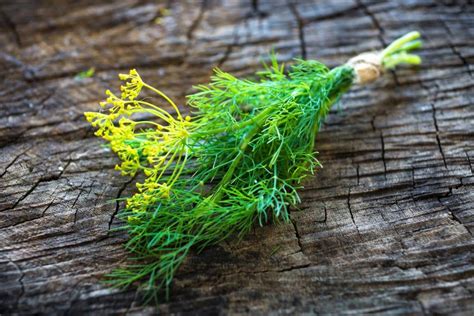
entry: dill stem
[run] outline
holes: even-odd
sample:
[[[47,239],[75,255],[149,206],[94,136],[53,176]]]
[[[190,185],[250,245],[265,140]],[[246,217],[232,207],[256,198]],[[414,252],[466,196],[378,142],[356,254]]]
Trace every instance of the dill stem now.
[[[229,132],[240,129],[247,126],[253,124],[251,123],[255,123],[259,124],[260,121],[266,117],[270,112],[274,110],[274,108],[273,107],[269,107],[262,111],[254,117],[249,119],[248,120],[237,123],[228,127],[224,127],[211,130],[206,132],[205,134],[218,134],[226,132]]]
[[[174,152],[170,158],[169,160],[164,167],[163,167],[161,172],[157,178],[157,179],[161,179],[161,178],[165,172],[173,162],[175,157],[177,154],[177,152]]]
[[[389,46],[384,49],[381,54],[383,59],[388,56],[389,56],[395,52],[401,47],[406,44],[419,38],[420,37],[420,33],[416,31],[415,31],[408,33],[405,35],[392,42]]]
[[[186,148],[184,158],[184,160],[181,165],[179,169],[180,170],[175,169],[170,177],[169,183],[170,182],[169,186],[172,187],[177,180],[181,174],[186,164],[188,157],[188,148]],[[181,155],[180,158],[181,160]],[[174,179],[172,178],[175,177]]]
[[[130,110],[130,113],[140,113],[147,112],[163,120],[168,123],[170,122],[170,118],[173,119],[172,117],[168,118],[169,117],[164,116],[158,111],[154,109],[143,108],[141,109],[136,109]]]
[[[163,114],[164,114],[170,118],[173,119],[173,118],[168,112],[157,106],[145,101],[137,100],[133,100],[135,101],[130,101],[124,102],[128,104],[132,104],[135,102],[139,103],[137,104],[142,104],[150,107],[154,109]]]
[[[171,152],[172,151],[168,151],[163,157],[162,155],[163,159],[157,164],[157,167],[154,167],[158,169],[162,168],[163,164],[165,164],[166,160],[170,154]],[[171,160],[175,157],[173,156],[177,153],[174,153],[172,158],[171,156],[170,160]],[[168,168],[169,165],[167,164],[164,168],[164,169]],[[163,175],[163,172],[162,173]]]
[[[162,92],[159,90],[145,83],[143,83],[144,86],[153,91],[165,99],[169,104],[173,106],[173,107],[177,113],[178,117],[182,120],[182,117],[180,112],[176,104],[168,97]]]
[[[151,121],[135,121],[136,124],[145,124],[154,125],[158,127],[162,126],[161,125],[155,122]]]
[[[257,133],[261,130],[261,121],[254,126],[244,138],[241,142],[239,146],[239,152],[232,162],[227,171],[224,175],[218,186],[216,193],[213,198],[213,202],[218,202],[221,198],[223,193],[222,188],[228,183],[232,176],[236,168],[240,162],[248,145],[252,139],[255,135]]]

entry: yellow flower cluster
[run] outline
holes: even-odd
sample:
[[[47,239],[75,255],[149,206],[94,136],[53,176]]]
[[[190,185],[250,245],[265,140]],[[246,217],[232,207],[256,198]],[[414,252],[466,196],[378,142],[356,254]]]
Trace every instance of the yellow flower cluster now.
[[[130,70],[129,74],[119,74],[119,76],[120,80],[125,81],[126,81],[125,85],[121,86],[122,95],[122,99],[126,99],[133,100],[137,98],[144,84],[141,78],[138,73],[135,69],[131,69],[133,70]]]
[[[119,78],[125,82],[121,87],[121,98],[108,90],[106,91],[107,99],[100,104],[104,112],[86,112],[85,116],[92,126],[97,128],[95,135],[99,136],[110,142],[110,147],[121,158],[121,164],[116,166],[116,170],[121,171],[125,175],[134,175],[141,170],[146,176],[144,183],[138,183],[137,187],[140,192],[127,200],[127,207],[136,213],[144,212],[150,206],[156,205],[160,199],[169,198],[172,193],[173,184],[177,181],[185,166],[189,157],[188,146],[188,137],[193,130],[193,123],[188,115],[183,118],[177,106],[162,92],[144,82],[139,75],[137,71],[133,69],[129,74],[120,74]],[[176,112],[176,118],[165,110],[151,103],[138,98],[140,93],[145,87],[164,99]],[[145,120],[139,120],[138,116],[148,118]]]

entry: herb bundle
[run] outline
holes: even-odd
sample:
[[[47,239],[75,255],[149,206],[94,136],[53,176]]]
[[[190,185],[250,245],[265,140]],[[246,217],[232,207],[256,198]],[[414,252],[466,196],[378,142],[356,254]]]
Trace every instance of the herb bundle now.
[[[312,174],[320,164],[315,157],[314,142],[319,129],[331,106],[355,83],[365,83],[375,80],[383,70],[393,68],[399,64],[420,64],[420,58],[408,52],[421,46],[418,32],[411,32],[397,40],[380,52],[359,55],[343,65],[330,70],[322,63],[312,60],[297,60],[287,74],[274,56],[264,70],[258,73],[259,81],[242,80],[216,68],[210,84],[196,86],[197,92],[187,98],[193,116],[182,116],[177,105],[162,92],[143,81],[135,69],[119,76],[123,82],[120,96],[107,90],[108,99],[100,104],[105,111],[85,113],[87,120],[97,129],[96,134],[108,141],[112,150],[117,153],[122,162],[115,167],[125,175],[134,175],[139,171],[145,175],[144,183],[137,183],[138,193],[127,199],[126,209],[118,215],[126,222],[121,228],[127,230],[130,237],[125,247],[133,254],[134,263],[113,272],[110,281],[114,286],[126,287],[138,281],[144,289],[155,296],[158,290],[165,289],[167,298],[173,277],[191,249],[201,250],[232,236],[238,238],[244,236],[255,223],[262,225],[270,221],[289,221],[289,208],[299,203],[298,191],[304,178]],[[139,97],[142,90],[147,90],[171,106],[174,112],[168,112],[148,99]]]

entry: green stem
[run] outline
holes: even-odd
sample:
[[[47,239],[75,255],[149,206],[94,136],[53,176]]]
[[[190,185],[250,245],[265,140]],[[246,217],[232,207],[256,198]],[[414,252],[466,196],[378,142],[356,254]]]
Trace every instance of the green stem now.
[[[407,53],[414,49],[420,48],[422,46],[422,42],[419,39],[420,33],[415,31],[407,34],[398,39],[393,42],[386,48],[381,52],[381,56],[382,64],[385,69],[390,69],[395,68],[398,64],[402,64],[417,65],[421,64],[421,59],[418,55]]]
[[[159,90],[143,82],[143,86],[153,91],[159,95],[167,101],[175,110],[179,119],[182,120],[182,117],[180,112],[176,104],[168,97],[162,92]]]
[[[420,40],[417,40],[407,43],[404,45],[398,50],[393,53],[397,53],[402,51],[406,51],[407,52],[412,50],[417,49],[422,47],[422,41]]]
[[[254,123],[260,124],[259,123],[262,119],[266,118],[268,114],[272,112],[274,109],[273,107],[269,107],[262,111],[254,117],[248,120],[237,123],[230,126],[205,131],[201,134],[208,135],[213,135],[222,133],[227,132],[231,132],[236,130],[241,129]],[[195,132],[198,133],[199,135],[199,132]]]
[[[254,136],[259,132],[261,128],[260,122],[256,124],[242,140],[239,146],[239,152],[232,162],[228,169],[221,180],[217,187],[216,192],[213,197],[213,202],[219,202],[222,197],[223,192],[222,190],[232,177],[234,172],[236,168],[240,162],[248,145]]]
[[[417,55],[413,54],[409,54],[405,52],[402,52],[388,57],[383,60],[384,68],[389,69],[391,69],[395,67],[399,64],[404,63],[404,64],[417,65],[421,64],[421,58]]]
[[[315,119],[311,128],[309,147],[309,152],[313,153],[315,142],[316,136],[319,130],[320,126],[320,122],[316,118],[320,117],[324,117],[327,113],[332,105],[337,102],[341,95],[344,93],[352,86],[354,78],[354,72],[352,68],[344,65],[339,67],[334,68],[330,71],[329,75],[335,78],[335,83],[328,94],[328,98],[322,105],[319,110],[315,114]]]
[[[382,51],[381,55],[382,59],[394,53],[406,44],[420,38],[420,33],[416,31],[412,31],[394,41]]]

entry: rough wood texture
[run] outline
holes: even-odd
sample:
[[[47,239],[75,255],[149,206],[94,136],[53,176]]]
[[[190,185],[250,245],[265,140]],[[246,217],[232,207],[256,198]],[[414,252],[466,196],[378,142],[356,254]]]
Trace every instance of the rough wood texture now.
[[[31,1],[3,0],[0,9],[0,314],[149,314],[156,312],[184,314],[245,313],[255,314],[370,313],[401,314],[470,314],[474,308],[474,189],[474,109],[473,105],[474,5],[460,1],[409,0],[403,1],[350,1],[336,0],[320,2],[252,1],[165,2],[155,1]],[[366,88],[354,88],[332,112],[316,143],[325,167],[303,189],[301,209],[291,212],[292,224],[258,228],[240,244],[230,242],[190,257],[177,276],[171,301],[157,306],[140,306],[134,290],[112,291],[101,284],[102,275],[127,259],[121,245],[126,236],[107,232],[121,223],[114,218],[122,204],[108,201],[133,193],[133,181],[114,172],[115,156],[103,148],[83,118],[83,111],[96,110],[106,88],[118,88],[117,73],[136,67],[145,78],[182,103],[192,84],[206,82],[214,65],[240,75],[249,75],[261,67],[258,59],[274,47],[283,61],[295,57],[318,58],[332,67],[363,51],[381,48],[396,37],[415,28],[423,34],[425,46],[421,53],[425,63],[419,70],[401,69]],[[77,80],[74,75],[93,66],[97,72],[92,78]]]

